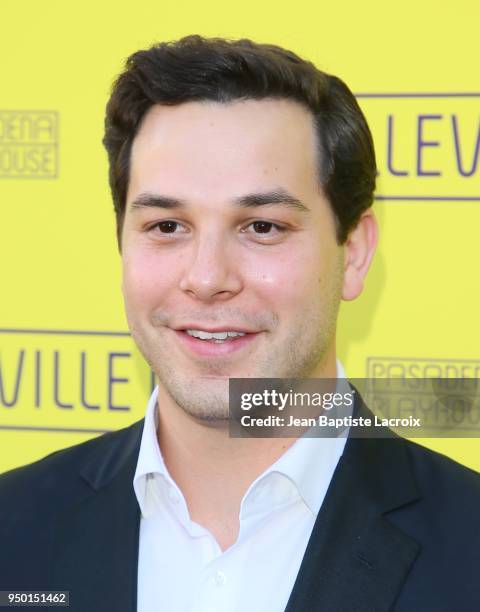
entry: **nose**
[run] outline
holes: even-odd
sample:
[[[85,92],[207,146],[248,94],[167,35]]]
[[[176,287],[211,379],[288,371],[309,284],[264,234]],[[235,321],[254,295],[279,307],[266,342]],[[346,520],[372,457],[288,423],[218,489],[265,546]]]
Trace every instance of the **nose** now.
[[[241,291],[242,285],[238,256],[236,259],[224,237],[211,233],[192,241],[190,257],[186,257],[186,265],[180,283],[181,290],[201,301],[227,300]]]

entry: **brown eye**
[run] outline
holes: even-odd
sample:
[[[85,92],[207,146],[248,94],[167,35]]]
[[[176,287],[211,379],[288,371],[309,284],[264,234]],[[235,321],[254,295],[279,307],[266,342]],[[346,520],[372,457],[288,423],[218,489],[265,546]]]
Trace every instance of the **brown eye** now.
[[[167,221],[163,221],[158,223],[157,226],[162,233],[174,233],[178,225],[178,223],[174,221],[170,221],[168,219]]]
[[[256,233],[269,233],[273,226],[273,223],[264,221],[256,221],[251,224],[254,228]]]

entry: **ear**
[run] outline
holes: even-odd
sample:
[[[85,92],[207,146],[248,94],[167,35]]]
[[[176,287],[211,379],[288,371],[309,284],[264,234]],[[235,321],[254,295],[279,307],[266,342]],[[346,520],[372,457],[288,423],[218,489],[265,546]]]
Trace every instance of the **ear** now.
[[[350,233],[344,246],[344,278],[342,296],[343,300],[352,300],[358,297],[363,290],[364,282],[367,273],[376,248],[378,237],[378,225],[374,214],[372,210],[368,209],[361,217],[357,225]]]

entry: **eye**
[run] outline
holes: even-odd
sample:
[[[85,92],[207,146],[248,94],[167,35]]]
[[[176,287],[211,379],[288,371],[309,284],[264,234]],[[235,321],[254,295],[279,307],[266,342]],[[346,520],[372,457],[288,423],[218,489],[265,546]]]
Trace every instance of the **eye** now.
[[[176,232],[177,228],[182,227],[180,223],[176,221],[172,220],[165,220],[156,223],[148,228],[149,231],[154,231],[155,233],[168,234],[179,233]]]
[[[256,233],[270,233],[270,231],[274,225],[273,223],[264,221],[256,221],[252,223],[253,228],[254,228]]]
[[[178,225],[178,223],[174,221],[172,221],[166,220],[168,221],[163,221],[157,224],[157,226],[162,233],[174,233]]]
[[[284,227],[272,222],[264,220],[257,220],[250,223],[247,228],[252,227],[254,235],[263,236],[266,238],[274,238],[279,236],[287,231]]]

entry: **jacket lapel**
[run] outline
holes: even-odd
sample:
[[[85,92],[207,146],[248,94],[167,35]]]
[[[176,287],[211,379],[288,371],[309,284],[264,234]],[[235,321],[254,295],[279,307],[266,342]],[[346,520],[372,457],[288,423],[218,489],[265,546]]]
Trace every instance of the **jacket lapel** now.
[[[77,612],[104,612],[111,610],[117,612],[136,612],[138,549],[140,513],[133,487],[133,481],[143,425],[141,420],[113,439],[110,445],[99,445],[89,463],[81,469],[82,494],[56,524],[56,533],[52,584],[59,589],[70,591],[70,610]]]
[[[409,462],[405,441],[393,435],[389,438],[349,438],[316,521],[304,558],[285,612],[386,612],[390,610],[419,551],[419,544],[388,521],[388,513],[418,499],[419,494]],[[362,401],[356,410],[367,416],[368,412]]]

